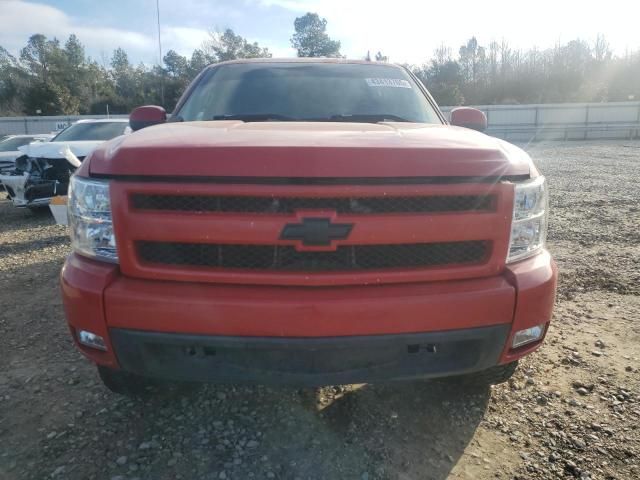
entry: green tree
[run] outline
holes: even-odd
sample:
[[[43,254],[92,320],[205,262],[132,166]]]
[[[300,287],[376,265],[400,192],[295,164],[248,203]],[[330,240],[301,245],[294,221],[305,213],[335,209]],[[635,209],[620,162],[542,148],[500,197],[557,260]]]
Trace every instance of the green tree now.
[[[57,115],[63,113],[63,107],[58,96],[58,92],[49,85],[42,82],[35,82],[26,88],[24,95],[24,112],[29,115],[35,115],[39,114],[46,115]]]
[[[131,66],[126,51],[119,47],[114,52],[111,61],[111,66],[114,72],[114,76],[120,76],[125,75],[130,72]]]
[[[481,69],[485,62],[485,48],[479,45],[476,38],[472,37],[466,44],[460,47],[459,52],[459,62],[461,66],[463,75],[464,75],[468,83],[475,84],[482,80],[482,73]]]
[[[111,74],[115,84],[115,91],[127,104],[132,105],[137,103],[136,98],[142,96],[139,86],[137,75],[139,72],[134,69],[130,63],[126,51],[121,48],[117,48],[114,52],[111,61],[111,65],[112,69]]]
[[[41,34],[34,34],[29,39],[26,46],[20,51],[20,58],[25,64],[30,74],[39,79],[42,83],[47,84],[49,75],[51,55],[52,51],[55,46],[52,42],[46,40],[46,36]]]
[[[215,59],[210,57],[201,49],[197,49],[193,51],[193,52],[188,64],[187,72],[190,79],[193,78],[200,72],[208,65],[212,63],[215,63]]]
[[[187,58],[170,49],[164,57],[165,70],[168,74],[164,81],[164,95],[166,108],[172,110],[183,92],[193,77],[190,72],[190,65]]]
[[[19,63],[17,59],[4,48],[0,46],[0,115],[15,114],[21,114],[23,106],[21,97],[28,84],[29,79],[27,73]]]
[[[209,33],[210,39],[204,44],[206,54],[215,61],[210,63],[220,62],[243,58],[267,58],[272,56],[268,49],[262,47],[256,42],[251,43],[241,36],[237,34],[231,29],[226,29],[223,33],[213,32]]]
[[[128,107],[125,100],[117,95],[114,81],[109,72],[106,68],[94,61],[92,61],[87,64],[85,72],[85,87],[87,90],[87,99],[88,114],[105,114],[108,108],[110,113],[128,113]]]
[[[67,50],[61,48],[59,39],[48,40],[43,34],[35,34],[30,37],[25,48],[20,51],[20,59],[25,66],[29,81],[24,91],[25,98],[24,107],[27,112],[35,113],[39,110],[44,114],[75,114],[80,113],[81,97],[81,79],[76,70],[84,61],[84,51],[78,52],[77,47],[81,46],[76,38],[71,38],[69,44],[70,50],[75,56],[74,60],[78,64],[72,65]]]
[[[318,14],[310,12],[303,16],[296,18],[294,22],[295,32],[291,38],[291,46],[296,49],[298,57],[341,57],[340,50],[341,45],[340,41],[332,40],[326,32],[327,20],[323,18],[320,18]]]
[[[147,103],[161,103],[161,85],[164,84],[164,105],[171,110],[190,81],[209,64],[237,58],[270,56],[270,52],[256,43],[251,43],[229,29],[212,37],[210,41],[187,57],[170,50],[163,59],[163,66],[132,65],[125,50],[116,49],[109,65],[87,58],[81,40],[72,33],[62,46],[59,41],[37,33],[31,36],[16,57],[0,46],[0,115],[47,114],[106,113],[108,105],[110,113],[129,113],[133,107]],[[454,57],[450,48],[443,44],[424,65],[412,68],[441,105],[589,101],[623,101],[640,99],[640,51],[630,51],[622,56],[614,55],[603,35],[599,35],[591,45],[578,39],[543,50],[535,48],[524,50],[512,49],[506,41],[492,41],[486,49],[473,37],[462,46]],[[296,19],[296,30],[292,42],[301,56],[339,56],[339,43],[330,39],[326,33],[326,21],[314,13]],[[385,56],[378,52],[376,60],[385,62]]]
[[[54,82],[58,89],[59,94],[65,99],[68,95],[75,100],[70,99],[62,101],[66,113],[70,114],[87,113],[89,109],[89,105],[92,99],[90,86],[87,77],[87,65],[84,47],[75,34],[71,34],[66,41],[63,49],[56,53],[54,60],[56,73]]]
[[[77,68],[81,66],[85,63],[85,51],[84,47],[75,34],[71,34],[65,44],[64,48],[68,63],[72,67]]]
[[[459,63],[452,58],[451,53],[451,49],[442,44],[434,53],[434,57],[428,66],[413,71],[427,87],[439,105],[448,105],[450,106],[463,104],[465,100],[460,88],[464,81],[462,71]]]
[[[187,76],[188,68],[188,63],[187,58],[179,54],[173,50],[169,50],[164,56],[163,60],[167,73],[172,77],[178,78]]]

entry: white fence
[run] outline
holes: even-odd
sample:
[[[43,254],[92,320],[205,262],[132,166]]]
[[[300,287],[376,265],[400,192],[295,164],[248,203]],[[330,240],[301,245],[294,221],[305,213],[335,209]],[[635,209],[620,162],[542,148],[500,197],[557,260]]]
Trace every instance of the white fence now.
[[[484,111],[488,119],[488,134],[514,141],[603,139],[640,138],[640,102],[614,102],[606,103],[507,105],[476,106]],[[448,117],[452,107],[442,107],[442,111]]]
[[[611,138],[616,139],[640,138],[640,102],[617,102],[609,103],[506,105],[477,106],[488,116],[488,134],[518,142],[540,140],[577,140]],[[63,128],[72,122],[82,118],[107,118],[96,114],[95,116],[47,116],[25,117],[0,117],[0,134],[49,133]],[[453,107],[441,107],[447,117]],[[126,115],[113,115],[112,118],[126,118]]]

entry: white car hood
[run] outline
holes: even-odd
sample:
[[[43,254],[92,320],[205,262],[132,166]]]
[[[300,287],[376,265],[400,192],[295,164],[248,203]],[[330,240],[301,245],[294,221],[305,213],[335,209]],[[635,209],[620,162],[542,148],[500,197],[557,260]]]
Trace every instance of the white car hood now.
[[[10,161],[14,160],[19,156],[22,154],[20,152],[16,150],[17,151],[0,152],[0,161]]]
[[[77,157],[85,157],[105,141],[99,140],[101,141],[81,141],[59,142],[53,142],[35,143],[20,147],[19,150],[30,157],[35,158],[49,158],[51,159],[64,158],[62,151],[68,145],[70,149]]]

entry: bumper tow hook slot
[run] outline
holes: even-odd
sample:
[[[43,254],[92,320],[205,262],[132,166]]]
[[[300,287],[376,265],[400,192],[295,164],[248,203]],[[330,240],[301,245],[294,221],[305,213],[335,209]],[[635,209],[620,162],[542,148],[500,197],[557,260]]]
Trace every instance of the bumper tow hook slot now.
[[[424,353],[430,353],[434,354],[437,353],[437,348],[435,344],[408,344],[407,347],[407,351],[409,354]]]
[[[184,355],[191,357],[203,358],[209,356],[215,356],[216,352],[215,348],[198,346],[188,346],[183,349]]]

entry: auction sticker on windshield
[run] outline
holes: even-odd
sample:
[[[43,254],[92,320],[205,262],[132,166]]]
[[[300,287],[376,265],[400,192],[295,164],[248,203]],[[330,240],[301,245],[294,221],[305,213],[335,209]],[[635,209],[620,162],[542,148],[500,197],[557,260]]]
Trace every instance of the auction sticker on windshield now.
[[[408,81],[403,79],[383,78],[365,78],[366,82],[368,86],[373,87],[382,87],[403,88],[407,88],[411,89],[411,85]]]

